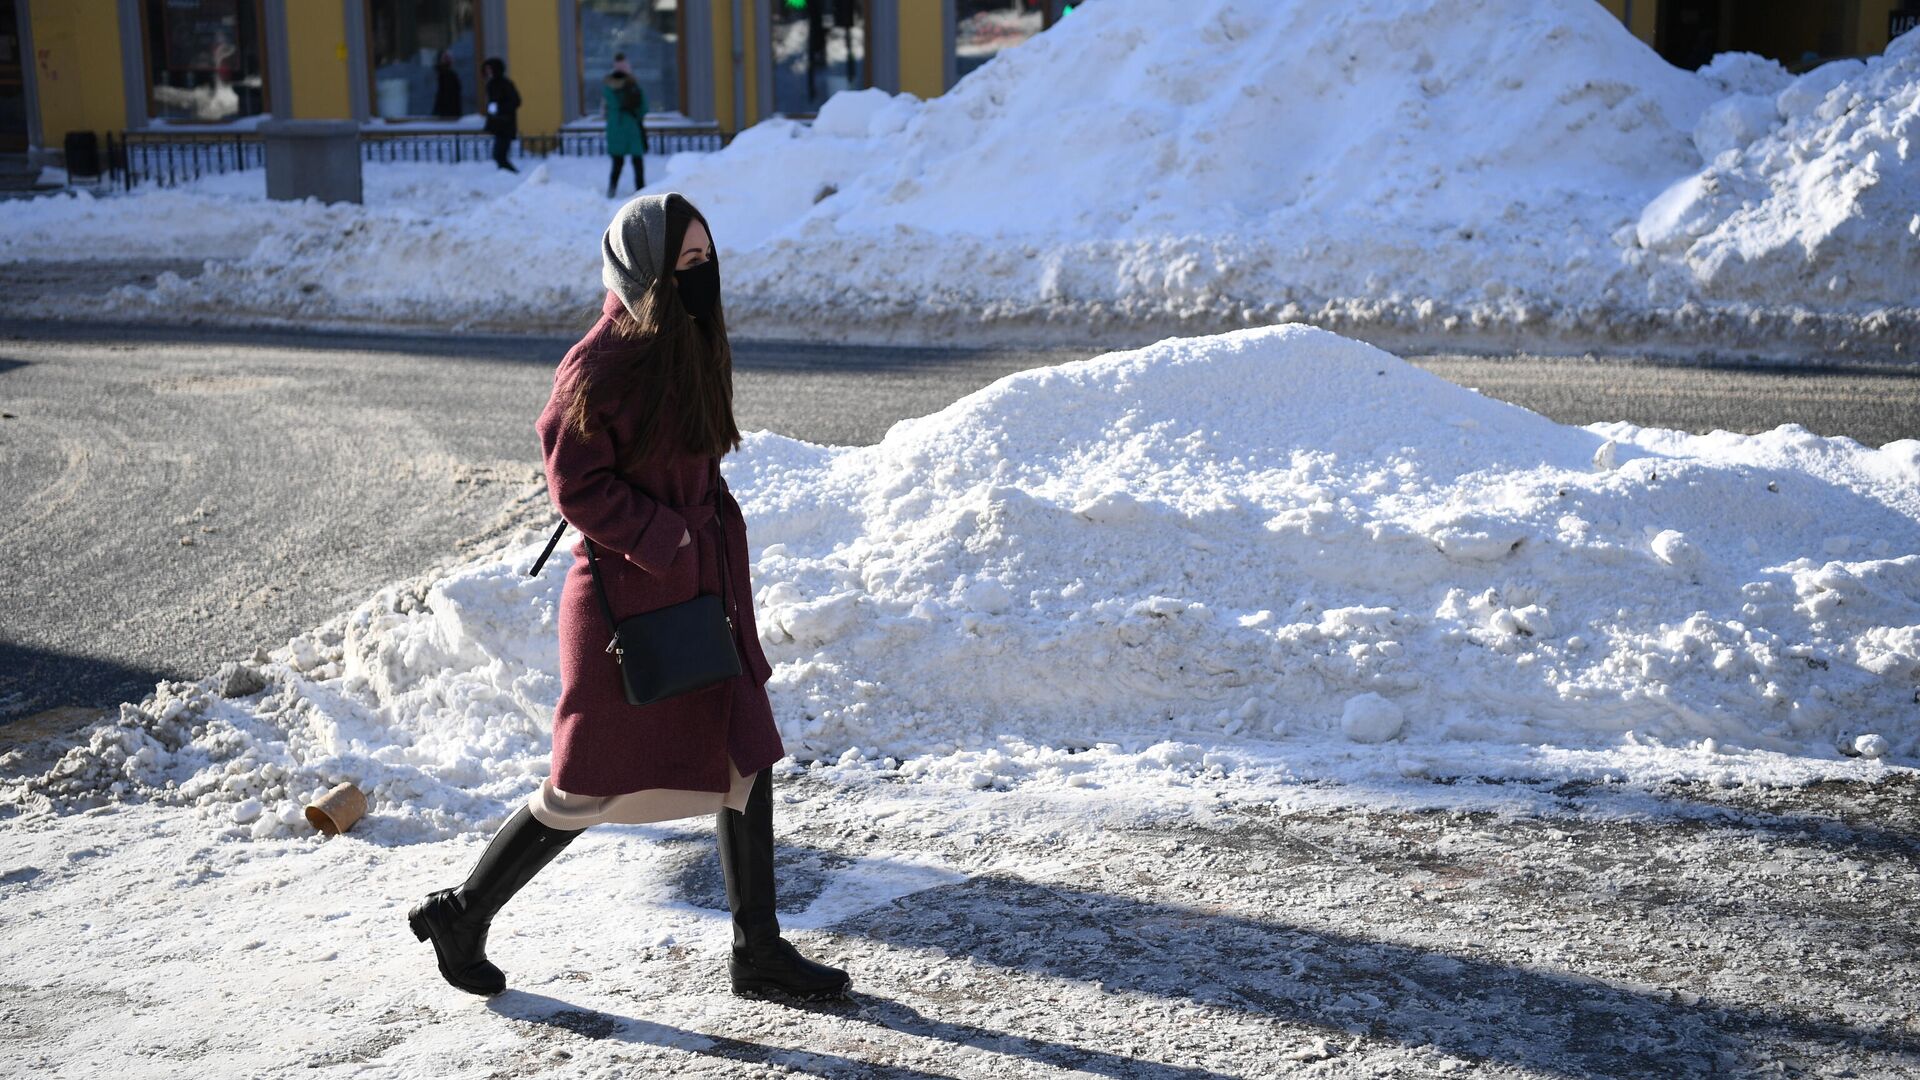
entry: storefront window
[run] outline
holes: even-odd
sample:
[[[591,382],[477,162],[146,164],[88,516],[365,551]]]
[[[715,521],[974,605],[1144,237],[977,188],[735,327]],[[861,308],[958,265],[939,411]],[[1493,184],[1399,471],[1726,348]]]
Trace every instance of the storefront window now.
[[[962,78],[1004,49],[1020,44],[1043,30],[1047,15],[1046,0],[955,0],[955,77]]]
[[[150,113],[155,118],[216,121],[259,115],[267,111],[258,0],[147,0],[144,9],[149,61]]]
[[[475,0],[370,0],[368,7],[368,38],[371,63],[373,114],[385,119],[430,118],[452,119],[479,111],[482,86]]]
[[[23,58],[17,20],[21,13],[15,0],[0,0],[0,152],[19,152],[27,149],[29,136],[28,119],[25,103]]]
[[[813,114],[835,91],[864,88],[870,83],[867,55],[865,4],[858,0],[772,0],[771,29],[773,104],[775,111],[791,116]]]
[[[598,116],[605,110],[601,84],[613,68],[616,56],[623,54],[644,94],[649,112],[679,111],[679,0],[578,0],[580,97],[584,113]]]

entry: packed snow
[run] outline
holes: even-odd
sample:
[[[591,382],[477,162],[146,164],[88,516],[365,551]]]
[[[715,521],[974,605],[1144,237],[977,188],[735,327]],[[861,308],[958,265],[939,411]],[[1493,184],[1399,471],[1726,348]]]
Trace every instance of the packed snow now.
[[[1308,781],[1376,785],[1464,776],[1789,782],[1910,771],[1920,750],[1920,440],[1873,448],[1787,426],[1762,435],[1694,435],[1614,423],[1574,429],[1448,383],[1375,348],[1311,327],[1292,325],[1183,340],[1010,375],[932,415],[899,422],[873,447],[826,447],[756,431],[725,467],[749,521],[758,625],[775,672],[769,687],[794,769],[913,782],[959,791],[1030,787],[1140,803],[1198,777],[1270,792]],[[544,777],[558,670],[554,621],[564,566],[528,578],[536,541],[380,593],[341,619],[203,682],[164,683],[48,771],[17,781],[8,798],[57,810],[135,799],[194,805],[238,836],[265,838],[300,828],[300,803],[342,779],[361,785],[393,838],[448,837],[497,818]]]
[[[1112,0],[1092,5],[992,60],[931,102],[874,90],[836,94],[810,125],[775,117],[743,133],[724,151],[655,163],[656,189],[685,191],[714,221],[736,328],[785,336],[914,340],[1010,335],[1080,341],[1305,320],[1382,340],[1591,345],[1608,340],[1805,355],[1907,356],[1920,319],[1919,34],[1896,39],[1883,56],[1827,64],[1794,79],[1770,60],[1729,53],[1696,73],[1671,68],[1593,0],[1364,0],[1343,4]],[[0,259],[103,257],[147,253],[219,259],[206,274],[118,292],[111,305],[148,316],[568,327],[596,310],[596,237],[612,213],[600,160],[553,159],[519,178],[489,166],[368,166],[366,207],[266,204],[258,172],[125,197],[46,199],[0,206]]]

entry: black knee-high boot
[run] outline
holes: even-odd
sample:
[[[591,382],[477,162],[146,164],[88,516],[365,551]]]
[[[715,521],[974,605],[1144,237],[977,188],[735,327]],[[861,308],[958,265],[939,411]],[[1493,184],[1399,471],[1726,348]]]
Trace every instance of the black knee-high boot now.
[[[723,808],[717,815],[719,850],[733,926],[733,945],[729,968],[733,990],[741,995],[778,991],[803,1000],[846,994],[851,982],[845,971],[806,959],[781,937],[775,909],[774,848],[770,770],[762,770],[755,779],[744,814]]]
[[[556,830],[541,824],[523,804],[496,834],[462,885],[434,892],[409,911],[408,924],[419,940],[432,940],[441,974],[453,986],[476,994],[489,995],[501,992],[506,986],[505,974],[485,958],[485,943],[491,919],[512,896],[523,887],[583,830]]]

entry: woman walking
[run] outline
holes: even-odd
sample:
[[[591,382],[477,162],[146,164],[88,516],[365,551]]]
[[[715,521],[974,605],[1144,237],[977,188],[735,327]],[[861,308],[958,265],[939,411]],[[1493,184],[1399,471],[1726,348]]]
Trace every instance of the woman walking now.
[[[493,135],[493,159],[499,169],[517,173],[518,169],[512,163],[509,157],[511,145],[517,137],[517,110],[523,103],[516,86],[505,75],[505,60],[491,56],[483,62],[482,71],[486,78],[485,91],[487,98],[485,130]]]
[[[636,197],[621,208],[603,236],[604,314],[558,365],[551,398],[536,425],[543,447],[550,495],[567,522],[584,534],[563,586],[559,617],[561,693],[554,714],[551,776],[496,834],[462,886],[433,892],[408,914],[415,935],[434,944],[441,974],[454,986],[483,995],[504,990],[506,977],[483,954],[490,921],[503,905],[586,828],[601,822],[638,823],[714,813],[732,927],[731,982],[735,993],[782,992],[801,999],[845,994],[847,973],[803,958],[781,935],[776,916],[770,766],[785,754],[764,686],[772,671],[757,641],[743,517],[720,475],[718,459],[741,441],[732,413],[731,357],[719,296],[719,267],[703,217],[679,194]],[[595,582],[596,565],[610,606],[620,620],[710,594],[720,597],[743,672],[705,688],[639,706],[629,704]]]
[[[612,162],[607,194],[609,198],[615,197],[624,157],[630,157],[633,164],[635,193],[644,187],[644,136],[643,123],[647,108],[644,92],[634,77],[624,54],[616,54],[612,72],[605,78],[602,92],[606,124],[606,146]]]

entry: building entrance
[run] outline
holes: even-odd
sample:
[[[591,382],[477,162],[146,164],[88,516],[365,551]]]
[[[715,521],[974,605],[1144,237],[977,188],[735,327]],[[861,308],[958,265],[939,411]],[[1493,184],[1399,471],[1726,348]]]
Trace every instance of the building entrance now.
[[[1720,52],[1739,51],[1755,53],[1775,60],[1794,71],[1807,69],[1825,60],[1852,54],[1857,34],[1856,20],[1872,15],[1860,1],[1809,4],[1794,0],[1665,0],[1660,4],[1656,48],[1668,61],[1682,68],[1695,69]]]
[[[22,153],[28,148],[28,121],[25,91],[25,58],[18,24],[19,6],[16,0],[0,0],[0,153]]]

